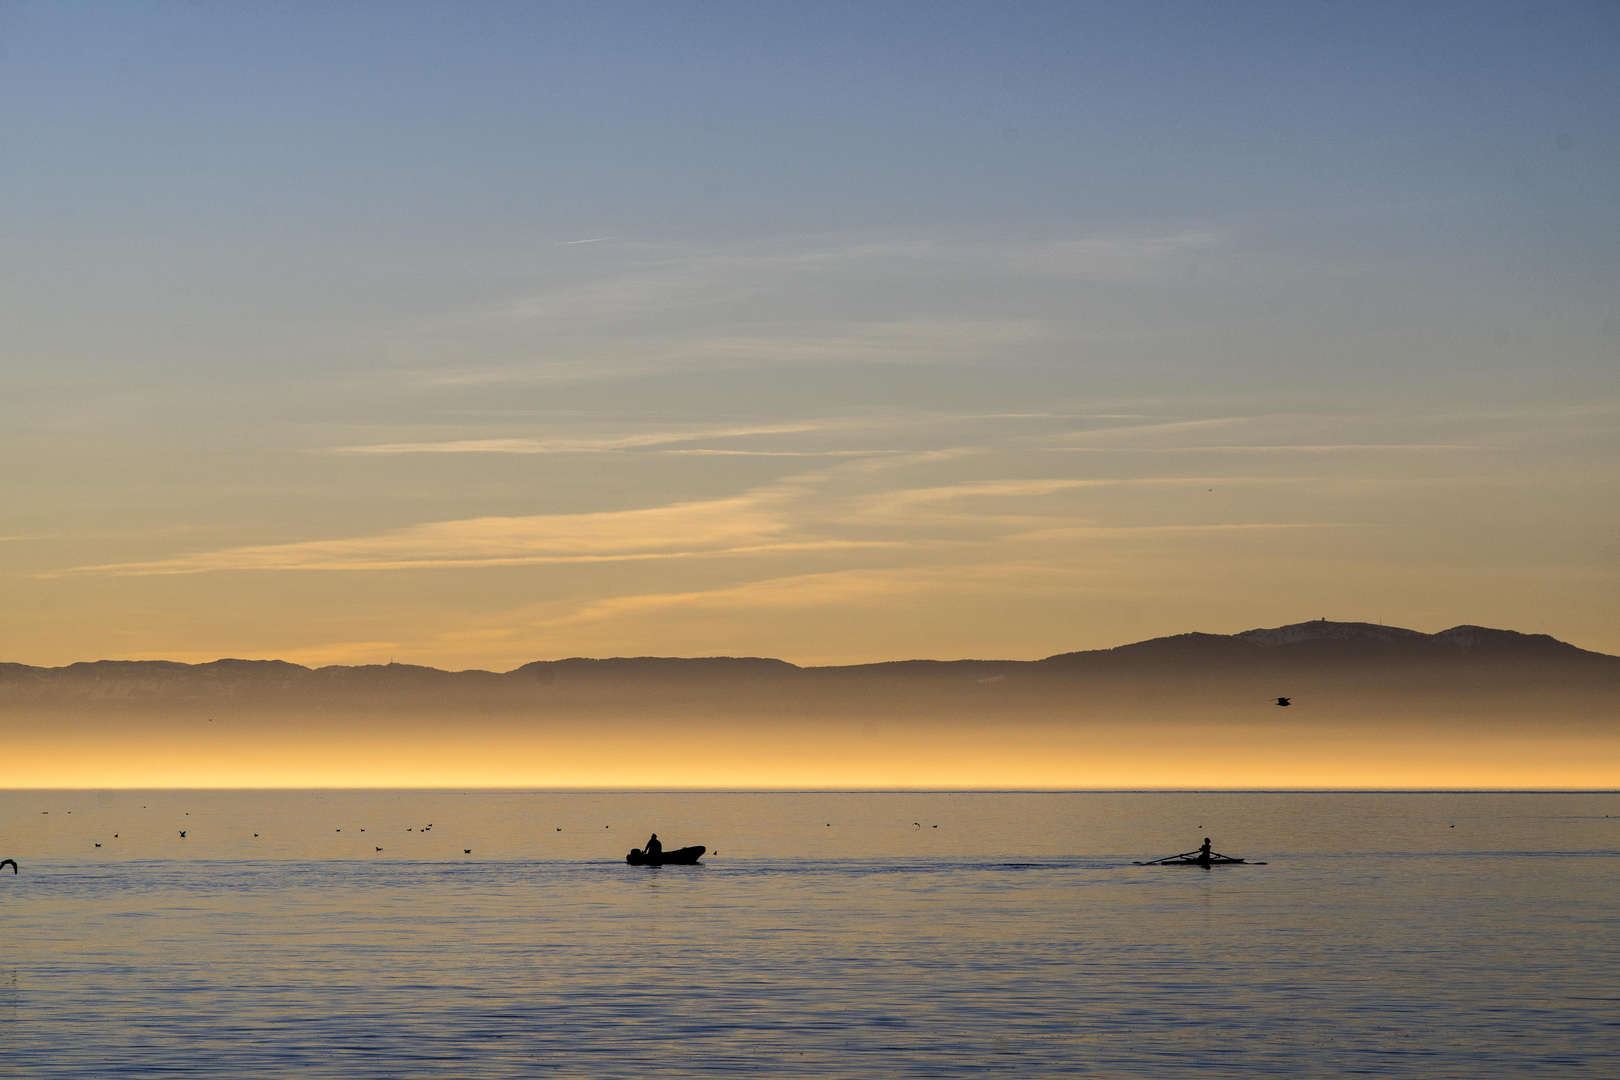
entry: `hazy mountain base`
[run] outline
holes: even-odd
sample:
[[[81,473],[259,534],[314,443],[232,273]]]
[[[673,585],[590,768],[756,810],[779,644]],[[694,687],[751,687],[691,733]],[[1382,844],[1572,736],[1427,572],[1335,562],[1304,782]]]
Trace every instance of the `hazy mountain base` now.
[[[922,661],[804,670],[780,661],[732,658],[576,660],[530,664],[509,673],[451,672],[400,665],[312,670],[272,661],[226,661],[211,665],[108,663],[0,671],[0,718],[10,750],[13,782],[28,786],[242,784],[726,786],[1615,786],[1620,773],[1620,658],[1587,653],[1548,638],[1482,630],[1464,643],[1392,628],[1316,623],[1233,636],[1187,635],[1038,661]]]

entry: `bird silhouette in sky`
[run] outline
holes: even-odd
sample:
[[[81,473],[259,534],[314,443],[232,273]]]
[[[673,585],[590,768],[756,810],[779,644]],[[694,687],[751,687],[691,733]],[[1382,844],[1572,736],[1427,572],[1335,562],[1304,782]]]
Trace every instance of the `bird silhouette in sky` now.
[[[1291,705],[1291,699],[1287,697],[1278,697],[1275,702],[1277,706],[1285,707]]]

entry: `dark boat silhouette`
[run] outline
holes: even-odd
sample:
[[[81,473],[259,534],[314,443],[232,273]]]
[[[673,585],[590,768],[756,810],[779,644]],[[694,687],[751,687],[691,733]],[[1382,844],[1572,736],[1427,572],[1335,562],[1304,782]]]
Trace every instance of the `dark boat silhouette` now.
[[[636,865],[695,865],[707,849],[703,846],[691,846],[683,848],[663,851],[656,855],[650,857],[639,848],[633,849],[626,857],[627,864]]]
[[[1263,862],[1247,863],[1245,859],[1226,856],[1210,850],[1210,842],[1207,837],[1199,849],[1155,860],[1133,863],[1142,866],[1195,866],[1208,867],[1216,865],[1232,865],[1236,864],[1257,865],[1267,865]]]

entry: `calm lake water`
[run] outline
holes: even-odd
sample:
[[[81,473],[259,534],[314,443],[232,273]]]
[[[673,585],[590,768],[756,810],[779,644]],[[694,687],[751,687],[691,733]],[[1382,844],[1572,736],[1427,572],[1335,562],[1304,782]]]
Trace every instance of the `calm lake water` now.
[[[1100,1077],[1620,1077],[1620,917],[1620,794],[1021,793],[29,792],[0,793],[0,856],[16,856],[23,872],[0,878],[0,1074],[30,1077],[687,1077],[725,1073],[789,1077],[1095,1076]],[[631,868],[621,858],[656,828],[668,848],[699,842],[719,852],[695,868]],[[1199,869],[1134,867],[1132,861],[1192,849],[1207,834],[1220,850],[1268,865]]]

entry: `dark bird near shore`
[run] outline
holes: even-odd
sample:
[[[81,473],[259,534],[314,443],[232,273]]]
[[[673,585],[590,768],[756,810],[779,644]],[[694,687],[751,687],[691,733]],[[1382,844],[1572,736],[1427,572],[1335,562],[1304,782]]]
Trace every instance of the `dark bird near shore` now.
[[[14,874],[18,873],[18,866],[14,859],[9,859],[0,860],[0,870],[9,865],[11,868]]]
[[[187,834],[185,830],[178,831],[181,838],[185,838]]]
[[[375,851],[380,852],[384,850],[380,847],[375,847]]]
[[[100,843],[95,843],[95,847],[99,848],[103,845]]]
[[[469,855],[472,851],[472,849],[464,849],[464,853]]]
[[[1291,699],[1287,697],[1278,697],[1276,700],[1276,705],[1285,707],[1291,705]]]

